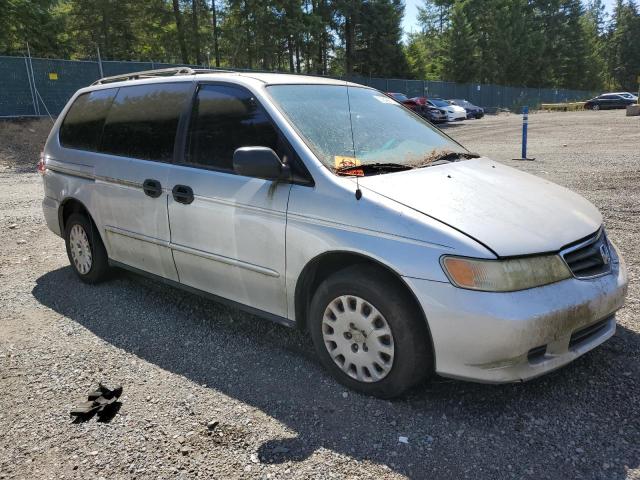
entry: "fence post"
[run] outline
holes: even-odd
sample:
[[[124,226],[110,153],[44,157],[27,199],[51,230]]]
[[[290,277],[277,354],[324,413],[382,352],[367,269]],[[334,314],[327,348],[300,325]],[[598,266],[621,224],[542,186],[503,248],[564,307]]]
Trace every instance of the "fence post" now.
[[[34,93],[32,84],[30,71],[27,58],[26,56],[24,57],[25,63],[25,67],[27,75],[28,82],[32,99],[33,106],[34,110],[34,115],[37,115],[37,106]]]
[[[100,78],[104,78],[103,66],[102,63],[99,47],[100,46],[96,45],[97,51],[98,64],[99,70]]]
[[[28,42],[26,42],[27,49],[28,55],[28,72],[30,72],[32,85],[33,85],[33,90],[32,95],[34,99],[34,107],[35,111],[34,113],[38,116],[40,116],[40,112],[38,100],[37,95],[37,88],[35,80],[35,76],[34,74],[32,60],[30,52],[30,48]]]

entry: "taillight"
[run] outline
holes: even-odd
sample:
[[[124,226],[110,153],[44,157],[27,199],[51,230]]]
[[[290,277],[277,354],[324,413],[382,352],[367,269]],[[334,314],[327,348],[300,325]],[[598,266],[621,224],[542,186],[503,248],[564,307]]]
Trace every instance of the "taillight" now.
[[[44,152],[41,152],[39,161],[37,165],[37,170],[40,174],[44,175],[46,169],[44,157]]]

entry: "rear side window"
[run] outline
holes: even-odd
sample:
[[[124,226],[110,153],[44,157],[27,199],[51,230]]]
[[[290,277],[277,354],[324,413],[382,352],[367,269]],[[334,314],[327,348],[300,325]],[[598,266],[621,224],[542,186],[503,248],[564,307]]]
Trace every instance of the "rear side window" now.
[[[106,116],[118,89],[106,89],[85,93],[77,97],[65,117],[59,131],[59,140],[63,147],[83,150],[96,151],[98,148]]]
[[[238,147],[253,146],[271,147],[276,152],[280,151],[278,134],[262,107],[249,91],[236,87],[217,85],[202,85],[199,90],[193,107],[187,142],[187,162],[225,171],[233,171],[233,153]]]
[[[120,88],[109,111],[105,124],[100,148],[100,152],[134,158],[168,162],[172,160],[178,121],[189,95],[191,84],[187,82],[140,85]]]

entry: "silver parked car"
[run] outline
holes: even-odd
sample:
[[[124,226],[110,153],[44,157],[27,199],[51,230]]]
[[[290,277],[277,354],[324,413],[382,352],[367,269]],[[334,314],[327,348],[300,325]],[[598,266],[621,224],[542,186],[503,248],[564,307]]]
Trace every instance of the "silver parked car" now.
[[[50,230],[66,239],[69,261],[80,279],[91,284],[104,279],[111,265],[126,268],[240,307],[283,324],[308,330],[323,366],[342,383],[364,393],[385,397],[397,396],[434,372],[447,377],[495,383],[527,380],[563,366],[613,336],[616,326],[614,314],[623,304],[628,282],[624,262],[605,232],[600,212],[584,198],[560,186],[473,154],[422,119],[379,91],[343,81],[301,76],[174,69],[107,78],[77,92],[56,121],[38,166],[44,177],[44,214]]]

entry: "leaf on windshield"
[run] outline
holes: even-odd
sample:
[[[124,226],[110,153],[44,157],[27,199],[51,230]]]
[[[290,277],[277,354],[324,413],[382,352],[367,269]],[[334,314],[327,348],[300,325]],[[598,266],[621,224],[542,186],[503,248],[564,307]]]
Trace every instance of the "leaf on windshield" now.
[[[411,162],[411,165],[415,167],[422,167],[427,166],[438,160],[442,159],[443,156],[454,154],[455,152],[451,150],[438,150],[434,149],[429,153],[425,154],[422,158]]]

